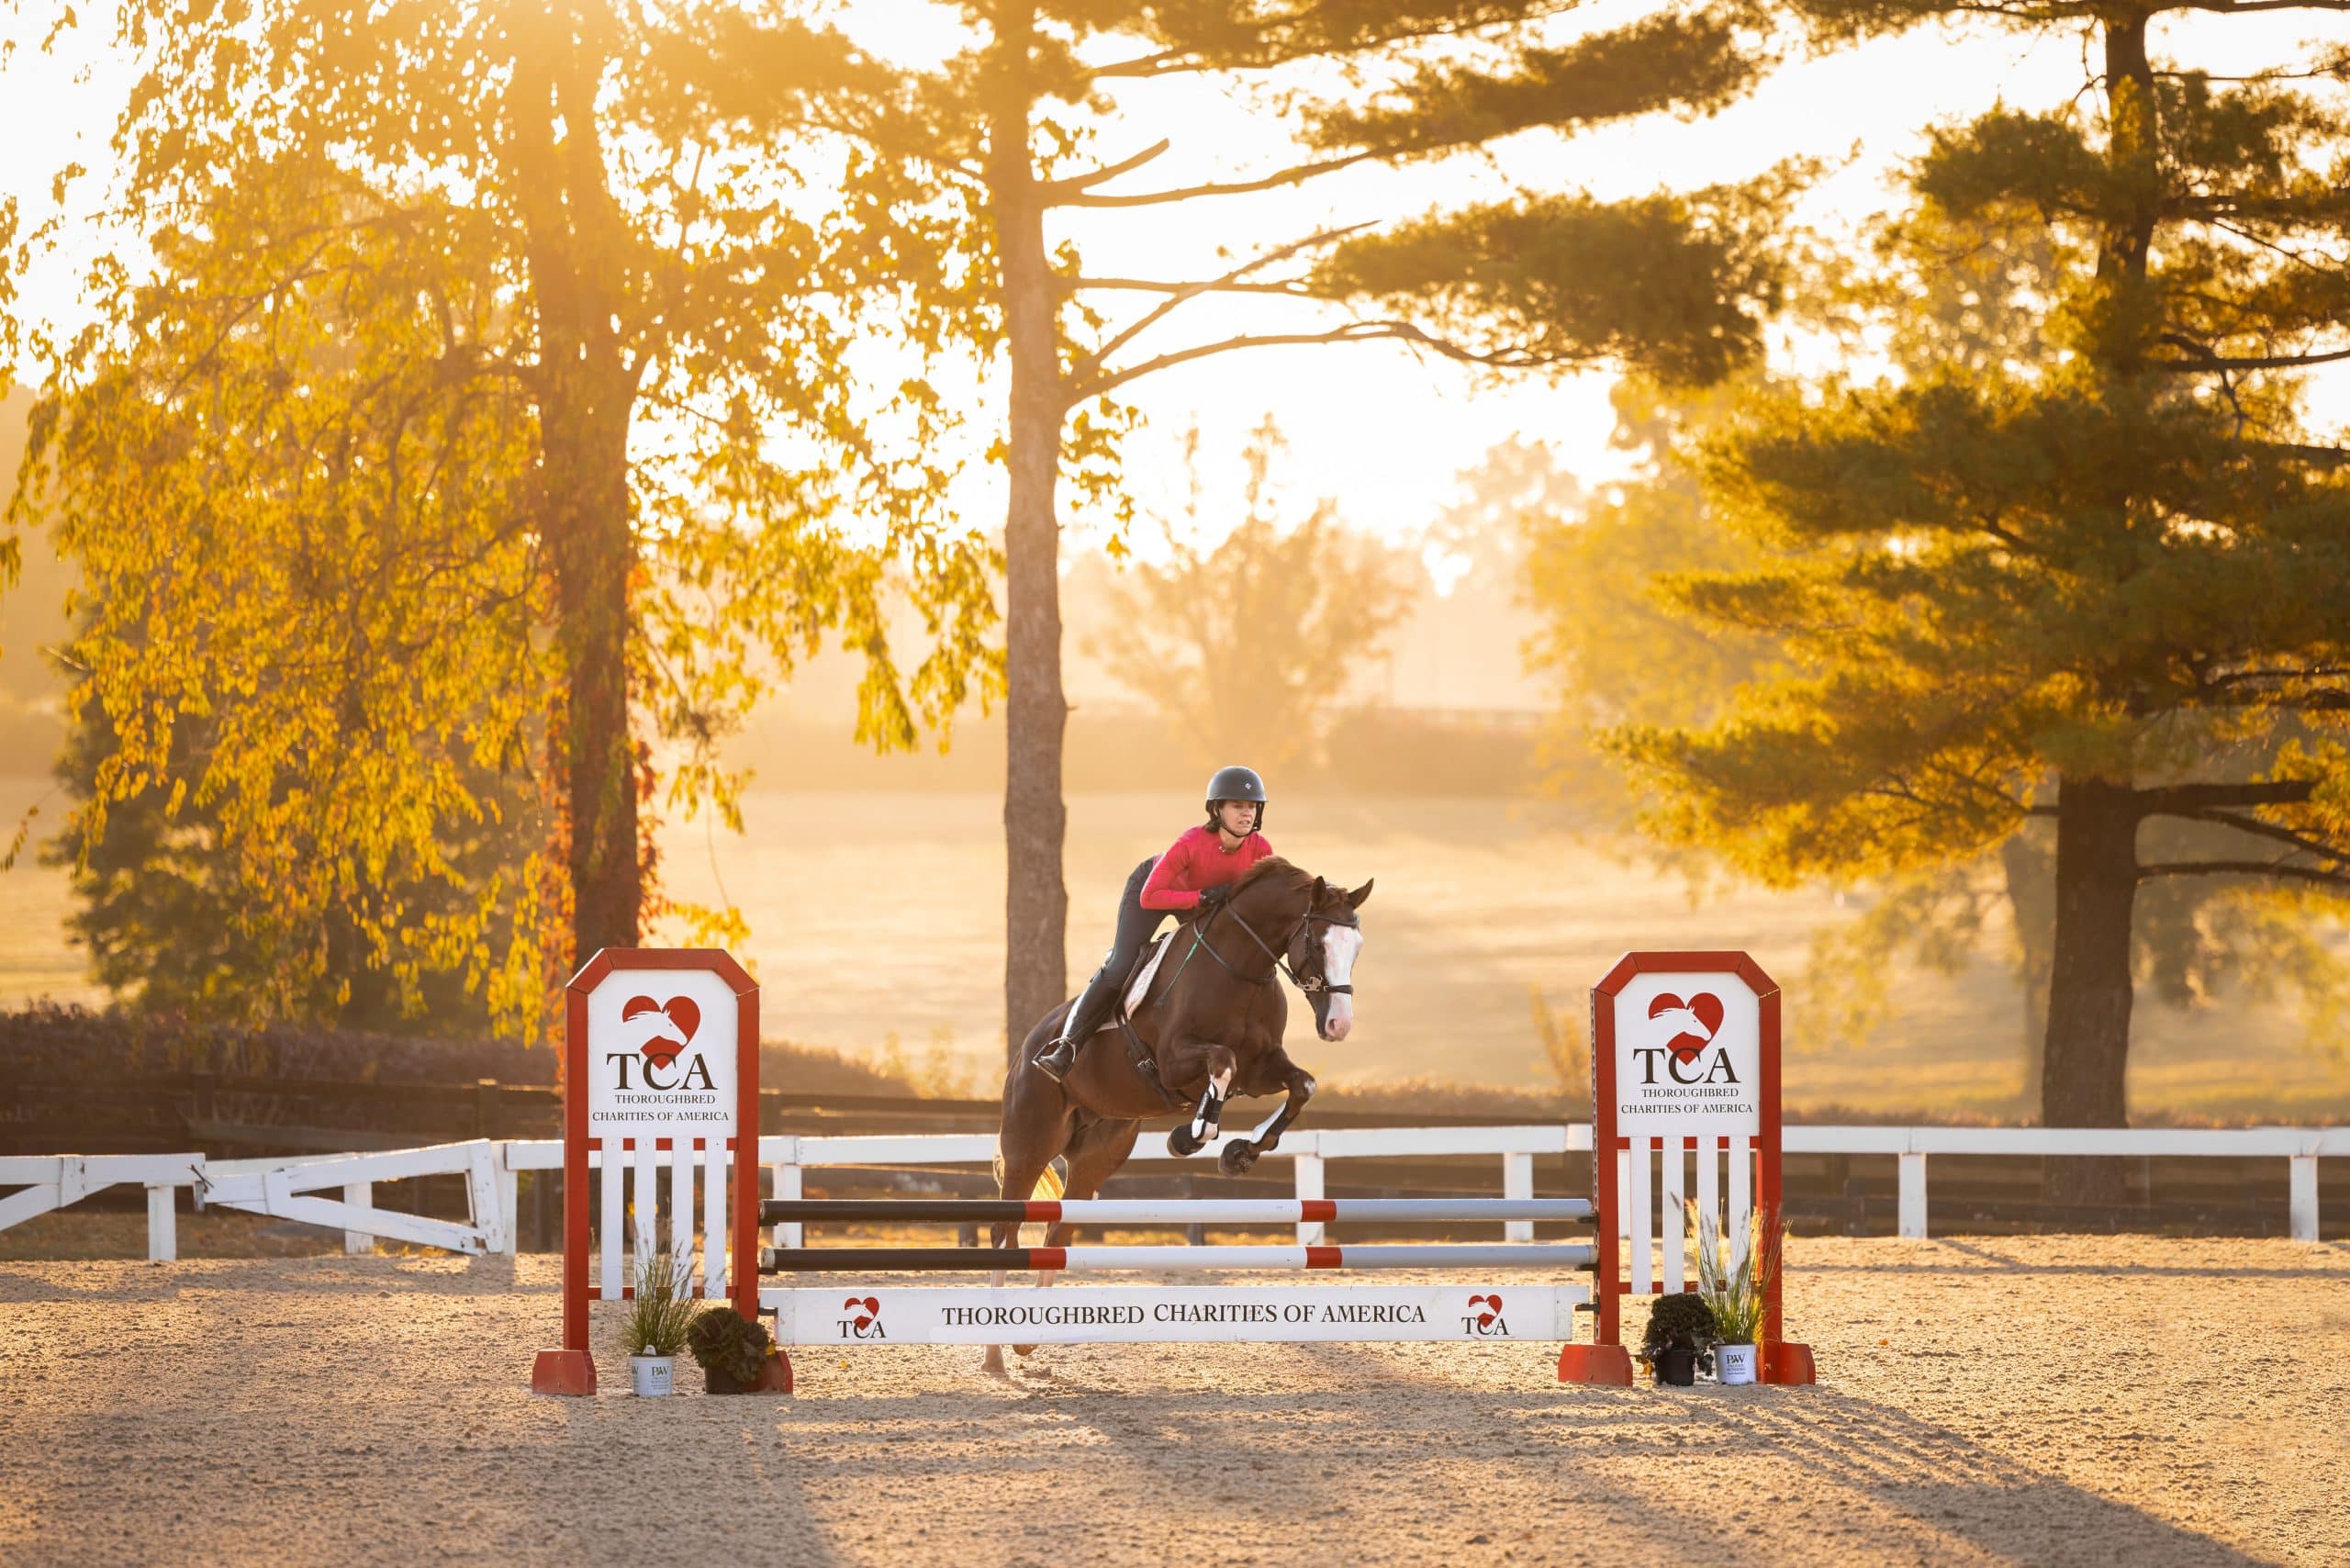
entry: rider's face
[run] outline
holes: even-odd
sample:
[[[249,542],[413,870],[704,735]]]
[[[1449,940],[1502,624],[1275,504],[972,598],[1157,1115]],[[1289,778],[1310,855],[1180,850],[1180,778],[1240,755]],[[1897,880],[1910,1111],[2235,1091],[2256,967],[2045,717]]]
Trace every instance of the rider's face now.
[[[1245,836],[1254,829],[1259,808],[1254,802],[1237,801],[1226,801],[1220,804],[1218,813],[1220,824],[1225,832],[1235,836]]]

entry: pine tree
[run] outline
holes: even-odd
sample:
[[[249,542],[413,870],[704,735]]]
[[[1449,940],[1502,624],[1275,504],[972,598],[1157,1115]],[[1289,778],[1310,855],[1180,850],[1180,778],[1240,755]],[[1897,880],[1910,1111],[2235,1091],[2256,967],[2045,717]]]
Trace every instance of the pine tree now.
[[[2055,894],[2042,1113],[2048,1126],[2122,1126],[2132,996],[2132,931],[2140,888],[2169,879],[2209,879],[2330,899],[2350,890],[2350,761],[2341,726],[2350,698],[2350,452],[2306,419],[2299,373],[2350,355],[2350,277],[2319,259],[2349,220],[2350,116],[2288,67],[2227,82],[2149,52],[2153,18],[2183,6],[2047,5],[2001,12],[2009,26],[2084,31],[2103,68],[2081,100],[2053,111],[1998,108],[1935,135],[1908,177],[1916,221],[1893,255],[1896,291],[1916,308],[1924,274],[1954,259],[1936,243],[1976,225],[2046,248],[2059,269],[2047,297],[2009,301],[2042,317],[2044,364],[1986,355],[1881,381],[1759,397],[1708,455],[1709,496],[1773,557],[1744,572],[1687,575],[1675,591],[1692,613],[1783,640],[1798,669],[1750,692],[1711,728],[1631,728],[1620,745],[1662,796],[1653,820],[1675,839],[1724,846],[1745,868],[1774,881],[1937,866],[1984,852],[2034,815],[2054,823]],[[1795,8],[1830,41],[1849,41],[1981,8],[1915,0],[1804,0]],[[2121,1173],[2108,1163],[2065,1161],[2051,1176],[2059,1197],[2109,1202]],[[2192,847],[2150,859],[2140,847],[2153,823],[2188,823]]]

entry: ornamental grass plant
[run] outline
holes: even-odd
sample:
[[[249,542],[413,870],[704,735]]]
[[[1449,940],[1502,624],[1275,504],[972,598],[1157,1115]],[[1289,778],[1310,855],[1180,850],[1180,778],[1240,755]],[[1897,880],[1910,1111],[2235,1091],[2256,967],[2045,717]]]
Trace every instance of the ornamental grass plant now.
[[[666,1238],[648,1248],[641,1232],[632,1263],[633,1291],[621,1330],[622,1345],[630,1356],[676,1357],[686,1350],[690,1325],[699,1307],[691,1290],[692,1257],[690,1242],[681,1250]]]
[[[1769,1286],[1778,1266],[1782,1226],[1765,1223],[1759,1213],[1749,1213],[1745,1243],[1734,1261],[1725,1256],[1725,1240],[1711,1212],[1704,1211],[1693,1201],[1686,1204],[1690,1226],[1695,1234],[1699,1294],[1712,1316],[1715,1339],[1721,1344],[1757,1345],[1762,1337]]]

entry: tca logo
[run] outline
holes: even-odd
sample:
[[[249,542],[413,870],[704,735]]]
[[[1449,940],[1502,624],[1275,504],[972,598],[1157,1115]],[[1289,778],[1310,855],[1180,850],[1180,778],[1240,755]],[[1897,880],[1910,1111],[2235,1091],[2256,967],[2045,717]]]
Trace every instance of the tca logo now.
[[[1711,1061],[1704,1060],[1724,1021],[1725,1008],[1717,995],[1700,992],[1684,1001],[1672,993],[1660,993],[1649,1005],[1649,1034],[1661,1043],[1636,1046],[1630,1053],[1639,1061],[1643,1085],[1655,1086],[1662,1071],[1679,1086],[1739,1081],[1727,1049],[1713,1052]]]
[[[845,1301],[839,1324],[839,1336],[843,1340],[880,1341],[888,1338],[880,1318],[880,1305],[877,1298],[851,1296]]]
[[[1462,1320],[1462,1333],[1473,1338],[1509,1338],[1510,1330],[1502,1315],[1502,1297],[1497,1294],[1470,1295]]]
[[[687,1089],[714,1089],[709,1065],[700,1054],[693,1055],[677,1079],[666,1081],[660,1075],[674,1070],[698,1031],[701,1013],[690,997],[679,996],[662,1003],[640,995],[622,1004],[620,1030],[628,1046],[622,1051],[604,1053],[607,1063],[615,1070],[618,1089],[625,1092],[639,1087],[631,1081],[631,1068],[641,1066],[640,1081],[643,1089],[665,1092]]]

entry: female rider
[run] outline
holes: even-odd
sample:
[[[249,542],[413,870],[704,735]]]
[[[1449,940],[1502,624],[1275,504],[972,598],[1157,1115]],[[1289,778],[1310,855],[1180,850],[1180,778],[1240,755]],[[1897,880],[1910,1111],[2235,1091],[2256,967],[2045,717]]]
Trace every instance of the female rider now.
[[[1207,823],[1186,830],[1163,854],[1140,863],[1129,876],[1120,899],[1112,947],[1071,1008],[1060,1033],[1040,1049],[1030,1065],[1058,1082],[1074,1064],[1078,1051],[1105,1020],[1145,947],[1169,913],[1212,907],[1228,897],[1231,886],[1252,866],[1273,852],[1259,832],[1268,798],[1261,778],[1249,768],[1235,766],[1217,770],[1206,788]]]

